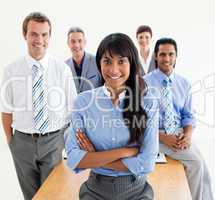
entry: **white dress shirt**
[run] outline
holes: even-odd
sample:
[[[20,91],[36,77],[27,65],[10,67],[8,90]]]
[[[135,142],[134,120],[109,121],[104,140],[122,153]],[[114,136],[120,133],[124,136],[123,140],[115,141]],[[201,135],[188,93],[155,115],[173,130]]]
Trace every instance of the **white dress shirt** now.
[[[152,57],[152,52],[150,49],[149,54],[147,58],[145,63],[145,61],[143,57],[142,57],[140,52],[139,51],[139,56],[142,67],[145,73],[148,73],[149,68]]]
[[[8,113],[12,113],[13,118],[12,127],[17,130],[28,133],[36,133],[38,132],[34,127],[32,99],[32,65],[41,65],[44,69],[44,74],[45,96],[48,105],[49,127],[46,132],[49,132],[57,130],[63,127],[68,122],[68,117],[72,110],[74,100],[77,95],[75,86],[71,71],[69,67],[64,62],[59,60],[55,57],[47,54],[40,61],[34,60],[31,56],[27,55],[20,59],[7,66],[4,71],[3,79],[1,87],[1,112]]]

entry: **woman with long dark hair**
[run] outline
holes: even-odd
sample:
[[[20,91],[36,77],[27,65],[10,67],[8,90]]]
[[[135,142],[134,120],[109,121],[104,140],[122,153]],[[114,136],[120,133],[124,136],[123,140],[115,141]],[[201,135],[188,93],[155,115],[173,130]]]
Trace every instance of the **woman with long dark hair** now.
[[[96,199],[103,200],[107,199],[114,200],[136,200],[153,199],[153,192],[151,187],[147,182],[146,175],[153,170],[155,161],[158,151],[158,109],[157,101],[154,101],[151,94],[147,91],[144,82],[139,75],[140,64],[138,60],[138,52],[132,41],[127,35],[120,33],[115,33],[109,35],[103,39],[98,48],[96,55],[96,59],[97,65],[102,75],[104,86],[79,94],[75,102],[74,109],[71,119],[71,125],[68,131],[65,141],[66,150],[68,158],[68,166],[72,169],[77,172],[81,170],[90,168],[91,172],[87,181],[81,186],[79,196],[80,200],[91,200]]]

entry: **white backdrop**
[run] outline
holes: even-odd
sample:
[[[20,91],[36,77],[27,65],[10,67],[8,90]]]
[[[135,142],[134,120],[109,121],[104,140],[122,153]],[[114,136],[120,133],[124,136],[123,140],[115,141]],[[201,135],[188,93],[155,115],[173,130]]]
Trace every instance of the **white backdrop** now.
[[[211,171],[213,178],[215,182],[215,174],[212,170],[215,163],[212,152],[215,141],[215,70],[214,66],[215,32],[214,24],[215,20],[215,16],[213,0],[198,1],[198,0],[181,1],[167,0],[160,1],[152,0],[148,1],[142,0],[93,0],[89,1],[79,0],[66,0],[62,1],[44,0],[24,0],[16,1],[9,0],[5,1],[1,1],[0,23],[1,27],[0,48],[0,74],[4,66],[26,53],[26,46],[22,36],[22,22],[25,16],[33,11],[40,11],[45,13],[50,19],[53,25],[53,29],[49,52],[62,58],[66,59],[70,54],[66,44],[66,35],[70,26],[79,26],[83,28],[86,34],[87,40],[87,51],[95,53],[98,45],[102,38],[108,34],[114,32],[123,32],[127,34],[135,40],[135,36],[136,28],[142,24],[146,24],[152,27],[154,34],[154,42],[159,38],[164,36],[172,37],[178,42],[179,53],[176,67],[176,71],[188,78],[193,83],[194,97],[194,106],[197,113],[198,125],[194,137],[197,143],[205,157]],[[11,157],[1,130],[0,151],[1,158],[0,175],[0,185],[1,191],[0,195],[8,199],[22,199],[21,195],[17,182]]]

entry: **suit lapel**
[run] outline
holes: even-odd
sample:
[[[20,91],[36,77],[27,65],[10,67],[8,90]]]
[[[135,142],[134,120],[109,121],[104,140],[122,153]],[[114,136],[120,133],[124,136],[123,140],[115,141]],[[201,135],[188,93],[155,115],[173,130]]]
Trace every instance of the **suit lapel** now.
[[[86,82],[85,80],[87,78],[87,74],[89,65],[89,53],[88,55],[85,51],[84,62],[83,60],[82,70],[81,77],[85,79],[83,80],[84,79],[81,79],[79,89],[80,87],[80,91],[81,90]]]
[[[74,65],[73,60],[71,57],[68,61],[68,64],[72,72],[73,76],[77,91],[79,94],[80,89],[80,85],[78,80],[77,77],[76,71]]]

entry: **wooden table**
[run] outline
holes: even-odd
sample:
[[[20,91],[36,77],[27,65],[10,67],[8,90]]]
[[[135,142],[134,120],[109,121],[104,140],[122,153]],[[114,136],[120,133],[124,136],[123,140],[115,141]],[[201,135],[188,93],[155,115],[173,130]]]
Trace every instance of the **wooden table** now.
[[[148,179],[153,188],[155,195],[155,200],[192,200],[190,192],[184,170],[183,166],[177,161],[167,158],[168,162],[167,164],[156,164],[154,172],[150,174]],[[78,200],[78,194],[80,186],[87,178],[90,170],[86,170],[78,174],[74,174],[66,165],[64,160],[57,166],[56,166],[47,179],[38,191],[32,200]]]

